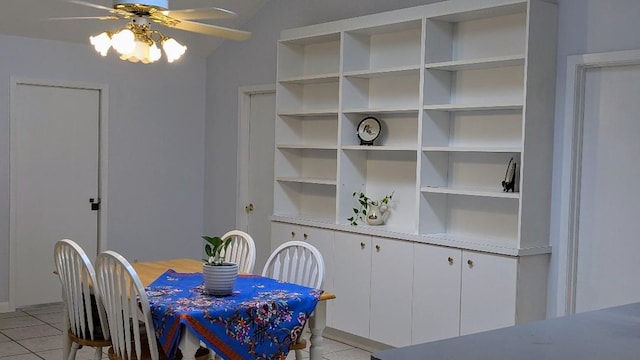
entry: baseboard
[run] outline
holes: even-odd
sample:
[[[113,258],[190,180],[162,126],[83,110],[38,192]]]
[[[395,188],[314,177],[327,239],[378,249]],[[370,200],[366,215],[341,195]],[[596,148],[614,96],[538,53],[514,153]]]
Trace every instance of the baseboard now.
[[[392,347],[369,339],[358,336],[338,330],[333,328],[328,327],[324,329],[323,336],[325,338],[341,342],[361,349],[372,353],[383,350],[391,349]]]
[[[0,313],[12,312],[13,311],[10,307],[8,302],[0,302]]]

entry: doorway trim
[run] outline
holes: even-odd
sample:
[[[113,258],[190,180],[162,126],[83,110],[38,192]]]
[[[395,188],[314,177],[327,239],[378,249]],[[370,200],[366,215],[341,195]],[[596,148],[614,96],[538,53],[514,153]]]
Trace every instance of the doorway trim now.
[[[563,143],[561,169],[569,169],[569,171],[562,170],[560,192],[560,211],[559,221],[560,227],[559,246],[558,292],[559,306],[564,305],[564,309],[558,309],[561,315],[575,314],[579,236],[580,198],[581,184],[583,136],[586,74],[590,69],[640,64],[640,50],[621,51],[567,56],[567,77],[565,95],[565,113],[563,131]]]
[[[248,218],[243,204],[247,204],[249,200],[248,195],[249,185],[248,178],[250,162],[249,156],[250,142],[249,144],[250,135],[249,130],[250,120],[249,120],[251,105],[251,95],[270,93],[275,92],[275,84],[265,84],[263,85],[256,85],[242,86],[238,88],[238,145],[237,152],[238,156],[236,196],[237,200],[236,213],[236,228],[245,231],[248,227]]]
[[[107,194],[108,164],[108,85],[106,84],[72,81],[63,81],[43,79],[35,79],[16,77],[10,77],[9,127],[10,137],[10,170],[9,183],[10,205],[9,240],[9,299],[7,311],[15,311],[15,290],[16,286],[15,273],[15,261],[10,254],[15,254],[17,245],[16,234],[16,210],[17,202],[16,195],[13,190],[17,181],[15,173],[16,159],[16,153],[11,144],[15,143],[17,135],[15,126],[12,126],[16,105],[16,90],[19,85],[24,85],[94,90],[99,92],[99,119],[98,128],[99,132],[98,147],[98,196],[101,201],[99,215],[97,221],[98,226],[97,243],[98,252],[104,251],[107,247],[107,220],[108,198]]]

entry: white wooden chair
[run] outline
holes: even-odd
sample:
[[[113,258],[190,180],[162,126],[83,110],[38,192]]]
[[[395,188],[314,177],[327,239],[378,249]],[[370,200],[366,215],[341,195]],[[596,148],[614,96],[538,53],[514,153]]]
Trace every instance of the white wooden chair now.
[[[282,244],[272,252],[265,265],[262,272],[262,276],[270,277],[278,280],[318,289],[322,287],[325,269],[323,257],[317,248],[308,243],[300,241],[290,241]],[[301,360],[303,356],[301,351],[306,348],[306,340],[302,338],[302,334],[296,343],[290,346],[290,350],[294,350],[296,359]]]
[[[238,263],[239,267],[239,272],[249,274],[253,272],[255,264],[256,252],[255,242],[251,236],[245,232],[238,230],[231,230],[223,235],[221,239],[225,240],[230,237],[234,239],[226,250],[224,256],[225,261]]]
[[[109,350],[108,355],[110,360],[137,360],[148,359],[155,360],[166,359],[166,355],[158,345],[154,330],[151,311],[144,287],[134,269],[124,257],[113,251],[105,251],[99,255],[96,261],[97,283],[102,295],[104,306],[108,317],[112,346]],[[196,354],[196,360],[209,360],[209,350],[201,347]],[[177,358],[182,358],[180,353]]]
[[[73,360],[80,346],[95,347],[94,360],[100,360],[102,356],[102,348],[111,345],[105,311],[96,284],[96,275],[90,260],[82,248],[72,240],[64,239],[56,242],[54,249],[55,270],[59,277],[61,283],[63,296],[70,327],[67,331],[71,344],[68,360]]]

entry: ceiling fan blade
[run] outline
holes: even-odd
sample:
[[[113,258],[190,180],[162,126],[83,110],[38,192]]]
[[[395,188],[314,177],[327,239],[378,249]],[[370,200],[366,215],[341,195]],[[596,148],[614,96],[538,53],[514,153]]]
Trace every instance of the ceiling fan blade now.
[[[64,0],[67,2],[76,4],[102,10],[107,11],[111,13],[116,14],[121,16],[125,16],[130,15],[128,12],[96,4],[81,0]]]
[[[100,5],[91,3],[86,1],[78,0],[66,0],[66,2],[72,3],[85,6],[103,10],[110,11],[114,10],[115,9],[107,7]]]
[[[66,17],[57,17],[47,18],[47,20],[116,20],[120,19],[120,17],[113,15],[111,16],[88,16]]]
[[[200,33],[206,35],[222,37],[234,40],[245,40],[249,38],[252,33],[240,30],[239,30],[213,25],[194,22],[188,21],[181,21],[175,24],[167,24],[167,26],[183,30]]]
[[[234,18],[238,15],[231,11],[222,8],[210,7],[211,8],[190,9],[176,10],[172,10],[162,11],[163,14],[172,18],[180,20],[189,20],[212,19],[225,19]]]

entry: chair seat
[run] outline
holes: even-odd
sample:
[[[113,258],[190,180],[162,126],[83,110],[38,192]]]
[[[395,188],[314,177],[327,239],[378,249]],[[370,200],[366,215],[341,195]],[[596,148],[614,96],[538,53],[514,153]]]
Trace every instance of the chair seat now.
[[[72,342],[74,342],[83,346],[96,347],[106,347],[111,345],[111,341],[104,339],[101,333],[95,334],[97,335],[94,340],[76,336],[69,328],[68,335]]]
[[[305,339],[300,339],[299,341],[289,346],[289,350],[303,350],[306,348],[307,344]]]
[[[139,359],[134,353],[130,360],[146,360],[151,359],[150,351],[148,346],[144,346],[147,344],[146,337],[141,341],[143,345],[142,348],[142,355]],[[195,357],[196,360],[209,360],[210,354],[210,350],[204,347],[200,347],[196,352]],[[108,356],[109,360],[128,360],[128,358],[123,358],[117,355],[111,346],[108,351]],[[167,360],[168,358],[161,347],[158,343],[159,357],[160,360]],[[175,360],[182,360],[182,354],[179,349]]]

